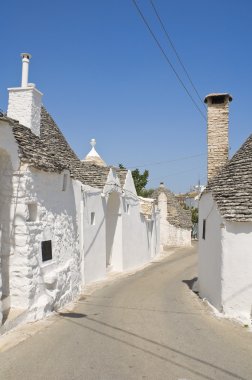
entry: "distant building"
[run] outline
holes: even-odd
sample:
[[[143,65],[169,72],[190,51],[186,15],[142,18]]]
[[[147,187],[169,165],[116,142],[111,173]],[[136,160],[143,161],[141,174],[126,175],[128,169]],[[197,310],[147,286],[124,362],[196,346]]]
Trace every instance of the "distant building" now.
[[[160,241],[161,249],[165,250],[166,247],[175,246],[173,247],[191,246],[191,229],[192,225],[191,218],[191,212],[182,208],[174,195],[161,183],[158,189],[154,190],[152,196],[155,200],[156,204],[160,211]]]
[[[195,185],[191,190],[185,193],[181,194],[176,194],[176,198],[179,202],[181,204],[185,204],[187,207],[192,208],[198,208],[200,195],[205,188],[205,186],[201,185]]]

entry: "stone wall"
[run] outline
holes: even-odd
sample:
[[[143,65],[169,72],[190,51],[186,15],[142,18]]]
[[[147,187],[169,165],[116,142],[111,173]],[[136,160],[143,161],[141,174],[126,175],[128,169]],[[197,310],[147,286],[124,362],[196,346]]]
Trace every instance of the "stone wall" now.
[[[158,206],[160,210],[160,241],[161,249],[165,249],[165,247],[178,247],[191,246],[191,230],[182,228],[181,227],[177,227],[169,223],[167,219],[167,211],[168,207],[166,194],[162,192],[158,198]]]
[[[210,96],[207,98],[208,110],[208,130],[207,134],[208,152],[208,181],[217,174],[220,170],[226,163],[228,159],[229,148],[228,135],[228,129],[229,107],[229,96],[224,96],[223,103],[219,104],[212,103],[213,99],[215,99],[218,95],[215,96]]]

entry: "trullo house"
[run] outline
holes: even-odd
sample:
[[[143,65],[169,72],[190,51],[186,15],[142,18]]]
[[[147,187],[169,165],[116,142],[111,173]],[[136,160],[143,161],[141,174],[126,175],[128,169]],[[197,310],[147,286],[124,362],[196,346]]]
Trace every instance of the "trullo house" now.
[[[83,161],[79,159],[69,145],[55,122],[42,104],[42,94],[35,85],[28,82],[30,54],[24,53],[22,57],[22,81],[20,87],[9,88],[8,114],[0,114],[0,307],[0,321],[6,325],[11,316],[18,322],[41,318],[50,311],[58,309],[72,300],[78,295],[85,284],[105,278],[110,271],[122,271],[137,267],[149,262],[159,251],[159,213],[152,200],[138,198],[130,171],[106,165],[95,149],[95,140],[91,141],[92,149]]]
[[[251,322],[252,294],[252,134],[230,160],[228,160],[228,127],[229,105],[232,99],[228,93],[223,94],[211,94],[206,97],[205,101],[208,107],[208,184],[200,199],[199,210],[199,291],[202,298],[206,298],[218,311],[229,317],[233,317],[247,324]]]

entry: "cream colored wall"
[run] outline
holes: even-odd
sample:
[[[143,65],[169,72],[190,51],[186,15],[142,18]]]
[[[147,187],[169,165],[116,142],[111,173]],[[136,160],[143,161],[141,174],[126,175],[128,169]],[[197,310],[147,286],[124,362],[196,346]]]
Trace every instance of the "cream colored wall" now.
[[[199,288],[200,296],[207,299],[208,301],[220,311],[222,311],[222,271],[223,267],[222,248],[223,239],[221,226],[223,221],[217,210],[216,204],[212,197],[211,193],[204,193],[201,197],[199,205],[199,226],[198,267]],[[206,219],[206,230],[205,241],[202,237],[203,229],[203,220]]]

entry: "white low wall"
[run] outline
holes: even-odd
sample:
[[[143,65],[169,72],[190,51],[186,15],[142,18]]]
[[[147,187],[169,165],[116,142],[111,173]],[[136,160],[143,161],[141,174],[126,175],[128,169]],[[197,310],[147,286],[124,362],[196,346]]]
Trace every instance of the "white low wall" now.
[[[176,227],[172,225],[166,220],[161,220],[161,234],[160,241],[162,249],[165,249],[165,247],[190,247],[191,245],[191,230],[184,229]]]

